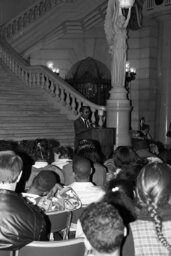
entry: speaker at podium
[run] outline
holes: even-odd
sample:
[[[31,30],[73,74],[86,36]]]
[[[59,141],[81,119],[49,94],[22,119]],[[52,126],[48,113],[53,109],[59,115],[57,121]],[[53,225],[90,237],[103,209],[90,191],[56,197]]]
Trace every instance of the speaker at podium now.
[[[77,145],[80,140],[87,139],[87,140],[90,139],[94,141],[98,142],[99,146],[100,145],[102,153],[103,153],[106,159],[109,158],[109,157],[113,151],[113,150],[115,143],[115,135],[116,129],[114,128],[89,128],[87,129],[76,136],[75,145]]]

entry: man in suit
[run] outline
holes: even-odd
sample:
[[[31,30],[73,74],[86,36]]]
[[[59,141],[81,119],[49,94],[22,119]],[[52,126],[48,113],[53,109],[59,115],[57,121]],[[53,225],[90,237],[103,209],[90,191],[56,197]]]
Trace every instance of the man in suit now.
[[[93,126],[90,120],[90,116],[91,112],[90,108],[87,106],[82,106],[80,109],[80,117],[75,120],[74,123],[75,139],[75,146],[77,145],[79,140],[82,139],[81,134],[85,132],[88,129],[92,128]]]

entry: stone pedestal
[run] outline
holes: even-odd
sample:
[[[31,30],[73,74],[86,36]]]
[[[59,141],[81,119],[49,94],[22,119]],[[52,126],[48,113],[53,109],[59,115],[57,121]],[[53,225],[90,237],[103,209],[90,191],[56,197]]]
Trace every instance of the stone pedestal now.
[[[130,124],[130,111],[131,109],[130,102],[127,98],[127,92],[125,88],[123,87],[113,87],[110,93],[110,98],[107,102],[107,127],[115,127],[116,129],[116,141],[115,146],[127,145],[131,145],[131,138],[129,130]]]

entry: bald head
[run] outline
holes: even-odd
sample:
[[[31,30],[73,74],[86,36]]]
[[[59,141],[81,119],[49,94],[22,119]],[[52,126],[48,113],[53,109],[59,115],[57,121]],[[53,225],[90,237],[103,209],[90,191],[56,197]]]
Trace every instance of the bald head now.
[[[73,159],[73,171],[75,174],[75,176],[76,180],[83,181],[88,181],[90,180],[91,168],[91,164],[89,160],[81,157],[78,157],[78,156]]]

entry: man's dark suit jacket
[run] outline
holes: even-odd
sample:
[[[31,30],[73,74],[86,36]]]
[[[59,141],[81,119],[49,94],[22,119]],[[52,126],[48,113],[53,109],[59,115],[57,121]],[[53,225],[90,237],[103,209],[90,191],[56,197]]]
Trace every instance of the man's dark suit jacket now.
[[[80,139],[80,137],[78,136],[82,135],[80,134],[87,130],[91,128],[92,127],[88,128],[87,127],[84,121],[81,117],[77,118],[74,122],[75,139],[75,147]]]

